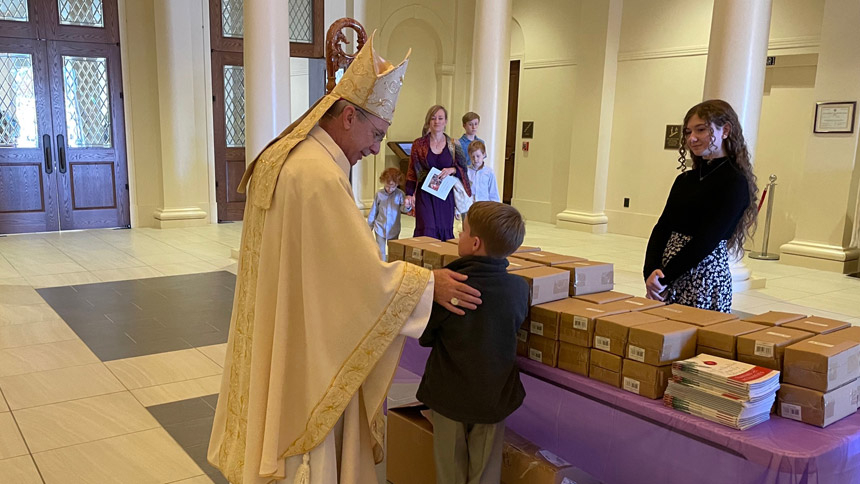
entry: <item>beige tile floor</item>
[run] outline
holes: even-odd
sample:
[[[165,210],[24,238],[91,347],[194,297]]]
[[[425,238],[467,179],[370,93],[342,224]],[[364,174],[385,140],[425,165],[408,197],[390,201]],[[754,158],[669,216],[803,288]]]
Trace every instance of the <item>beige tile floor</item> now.
[[[96,230],[56,234],[37,234],[0,237],[0,482],[25,484],[87,482],[110,483],[172,483],[201,484],[211,482],[150,415],[145,407],[216,393],[219,387],[226,344],[101,363],[38,294],[35,288],[222,270],[236,271],[235,261],[229,260],[230,250],[239,246],[241,223],[179,229]],[[779,310],[812,313],[860,324],[860,279],[770,262],[747,260],[747,264],[756,276],[767,278],[767,287],[735,294],[734,308],[748,312]],[[617,290],[639,295],[645,293],[640,271],[647,240],[630,236],[588,234],[558,229],[549,224],[529,223],[526,244],[549,250],[615,263]],[[403,236],[412,235],[411,219],[404,219]]]

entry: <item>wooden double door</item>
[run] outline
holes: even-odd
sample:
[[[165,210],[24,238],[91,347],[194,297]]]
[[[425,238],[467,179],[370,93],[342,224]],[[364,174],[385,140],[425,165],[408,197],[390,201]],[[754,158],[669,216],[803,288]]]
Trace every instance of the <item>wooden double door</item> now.
[[[0,234],[128,226],[130,217],[127,172],[116,0],[0,0]]]

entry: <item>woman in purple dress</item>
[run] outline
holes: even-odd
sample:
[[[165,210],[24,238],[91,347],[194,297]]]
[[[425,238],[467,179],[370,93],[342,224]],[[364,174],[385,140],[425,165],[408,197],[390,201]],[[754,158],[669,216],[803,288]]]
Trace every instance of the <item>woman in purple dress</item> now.
[[[459,144],[446,135],[444,131],[447,124],[447,111],[442,105],[434,105],[428,112],[425,120],[424,135],[413,142],[406,186],[407,197],[415,208],[416,223],[414,236],[428,236],[444,241],[454,238],[453,229],[455,203],[453,189],[444,200],[421,190],[425,179],[432,167],[441,170],[440,180],[448,176],[455,176],[461,181],[468,195],[471,196],[468,178],[466,174],[467,160]]]

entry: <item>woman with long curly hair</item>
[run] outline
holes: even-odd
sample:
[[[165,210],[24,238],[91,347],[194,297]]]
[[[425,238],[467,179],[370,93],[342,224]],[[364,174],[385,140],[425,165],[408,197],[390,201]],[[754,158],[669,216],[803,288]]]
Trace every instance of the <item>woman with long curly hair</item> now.
[[[729,266],[730,257],[742,255],[744,242],[755,228],[757,209],[755,202],[757,193],[756,180],[738,116],[731,106],[723,100],[709,100],[692,107],[686,114],[683,125],[684,136],[678,159],[682,173],[675,180],[662,214],[652,232],[647,248],[643,272],[647,298],[730,313],[732,301],[732,279]]]

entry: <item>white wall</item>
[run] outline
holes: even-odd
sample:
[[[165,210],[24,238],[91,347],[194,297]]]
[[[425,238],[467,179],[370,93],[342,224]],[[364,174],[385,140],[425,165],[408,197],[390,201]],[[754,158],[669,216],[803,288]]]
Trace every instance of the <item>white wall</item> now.
[[[711,17],[712,2],[685,2],[678,0],[654,0],[647,2],[625,2],[624,6],[606,206],[610,232],[647,237],[661,212],[676,172],[678,152],[662,149],[665,124],[680,124],[688,108],[702,100],[702,95]],[[815,56],[789,55],[815,52],[819,33],[824,1],[774,0],[771,28],[769,55],[777,55],[777,66],[768,69],[759,132],[755,169],[762,189],[770,173],[777,173],[780,184],[771,235],[772,248],[793,238],[796,203],[800,196],[799,187],[813,107],[812,94],[815,71]],[[624,197],[630,197],[630,208],[623,208]],[[763,230],[764,220],[762,216],[759,230]]]
[[[517,137],[515,156],[514,190],[512,203],[530,220],[554,223],[556,214],[564,210],[566,204],[572,118],[575,107],[572,103],[575,87],[577,50],[575,29],[581,2],[574,0],[556,0],[540,2],[525,0],[514,0],[511,48],[512,58],[521,60],[520,85],[518,96]],[[521,126],[523,121],[535,121],[534,139],[529,140],[530,148],[527,153],[522,150]]]

